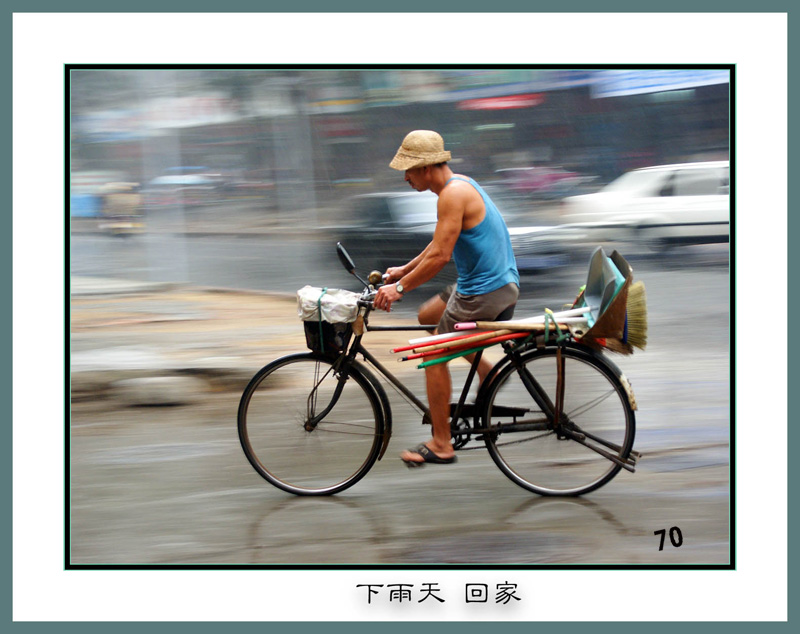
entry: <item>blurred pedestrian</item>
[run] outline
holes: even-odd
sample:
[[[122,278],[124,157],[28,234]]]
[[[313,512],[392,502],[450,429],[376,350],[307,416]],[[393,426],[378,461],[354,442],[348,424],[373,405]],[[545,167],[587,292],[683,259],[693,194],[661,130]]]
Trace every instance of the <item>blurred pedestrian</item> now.
[[[387,269],[387,284],[380,288],[373,303],[376,308],[389,311],[393,302],[432,278],[453,258],[458,272],[456,288],[448,298],[438,322],[436,333],[453,332],[455,323],[466,321],[511,319],[519,293],[519,277],[507,227],[495,204],[478,184],[467,176],[453,173],[447,162],[451,159],[451,153],[444,150],[444,141],[438,133],[428,130],[416,130],[406,136],[389,166],[405,173],[405,181],[418,192],[429,190],[438,195],[437,222],[432,240],[422,252],[407,264]],[[426,366],[426,383],[433,433],[431,440],[401,454],[401,458],[412,467],[427,462],[444,464],[455,462],[455,453],[451,442],[450,421],[451,378],[447,363]]]

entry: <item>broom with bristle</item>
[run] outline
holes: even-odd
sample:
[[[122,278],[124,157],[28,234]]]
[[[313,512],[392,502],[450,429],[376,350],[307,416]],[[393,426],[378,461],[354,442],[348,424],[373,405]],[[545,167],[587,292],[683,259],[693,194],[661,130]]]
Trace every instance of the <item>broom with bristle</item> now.
[[[646,349],[647,341],[647,330],[648,332],[646,297],[644,282],[639,281],[632,284],[629,289],[626,305],[626,335],[625,339],[629,344],[642,350]]]
[[[639,281],[630,285],[626,301],[625,323],[622,338],[600,337],[589,337],[584,341],[588,344],[598,346],[612,352],[627,355],[633,354],[633,347],[645,350],[647,342],[647,313],[645,287],[643,282]]]

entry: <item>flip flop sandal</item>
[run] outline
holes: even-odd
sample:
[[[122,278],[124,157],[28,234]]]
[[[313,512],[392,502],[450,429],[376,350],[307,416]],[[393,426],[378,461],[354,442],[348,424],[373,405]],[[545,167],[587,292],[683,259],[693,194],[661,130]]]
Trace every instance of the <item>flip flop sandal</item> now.
[[[427,463],[436,464],[451,464],[457,461],[457,457],[453,456],[449,458],[442,458],[438,456],[423,443],[412,449],[408,449],[409,452],[416,453],[422,456],[423,460],[422,462],[402,459],[409,468],[420,467]]]

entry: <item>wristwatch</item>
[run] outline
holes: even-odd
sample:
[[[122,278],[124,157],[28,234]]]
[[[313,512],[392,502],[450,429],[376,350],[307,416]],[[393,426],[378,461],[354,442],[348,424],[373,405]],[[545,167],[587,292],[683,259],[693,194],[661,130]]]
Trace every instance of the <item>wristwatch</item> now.
[[[404,287],[403,286],[399,281],[397,284],[396,282],[396,289],[398,293],[402,295],[405,291]]]

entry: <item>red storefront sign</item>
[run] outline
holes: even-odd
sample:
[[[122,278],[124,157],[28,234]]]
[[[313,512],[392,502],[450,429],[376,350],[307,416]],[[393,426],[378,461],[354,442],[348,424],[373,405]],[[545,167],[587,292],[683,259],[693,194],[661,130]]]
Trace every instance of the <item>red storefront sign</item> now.
[[[542,104],[545,99],[544,94],[538,93],[533,94],[525,94],[486,98],[473,99],[460,102],[457,107],[461,110],[488,110],[511,109],[526,108],[536,106]]]
[[[364,135],[364,130],[360,122],[355,120],[351,117],[328,117],[318,121],[318,128],[321,136],[328,137],[342,137]]]

